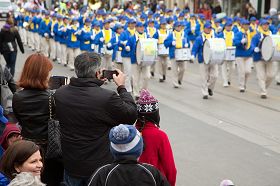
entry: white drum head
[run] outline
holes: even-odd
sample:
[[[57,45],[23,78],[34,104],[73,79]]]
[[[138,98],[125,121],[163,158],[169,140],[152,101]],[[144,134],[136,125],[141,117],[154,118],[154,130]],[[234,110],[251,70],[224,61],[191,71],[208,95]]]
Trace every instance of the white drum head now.
[[[138,40],[136,44],[136,58],[137,64],[141,64],[142,59],[140,58],[142,58],[141,53],[141,42]]]
[[[209,64],[211,57],[211,51],[210,44],[208,40],[206,40],[204,41],[203,50],[203,56],[204,62],[205,64]]]
[[[274,51],[273,45],[273,41],[271,37],[270,36],[266,36],[263,40],[262,42],[261,51],[262,56],[265,61],[270,61],[273,55]]]

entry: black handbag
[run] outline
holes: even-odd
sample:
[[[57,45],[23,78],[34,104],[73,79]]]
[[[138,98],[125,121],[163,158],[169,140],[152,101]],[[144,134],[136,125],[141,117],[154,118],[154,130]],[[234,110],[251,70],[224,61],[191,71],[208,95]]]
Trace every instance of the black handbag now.
[[[1,98],[1,104],[4,110],[4,114],[8,114],[12,112],[12,104],[13,94],[10,89],[8,85],[8,83],[5,79],[4,70],[1,64],[0,65],[0,78]]]
[[[47,159],[56,158],[60,158],[62,157],[61,140],[61,134],[59,121],[54,119],[52,109],[53,94],[51,93],[50,92],[49,99],[49,108],[50,116],[48,122],[48,143],[47,147],[46,156]]]

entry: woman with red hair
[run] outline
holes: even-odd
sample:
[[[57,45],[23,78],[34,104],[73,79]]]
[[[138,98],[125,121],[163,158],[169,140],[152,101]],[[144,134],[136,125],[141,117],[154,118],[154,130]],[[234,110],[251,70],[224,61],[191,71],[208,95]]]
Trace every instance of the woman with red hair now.
[[[18,83],[19,87],[24,88],[18,92],[14,94],[13,101],[13,109],[14,113],[22,128],[21,134],[24,139],[32,141],[36,143],[41,148],[44,158],[44,152],[46,151],[48,142],[48,122],[50,114],[49,111],[49,99],[50,93],[48,89],[48,84],[50,76],[51,71],[53,66],[50,60],[41,53],[36,53],[29,56],[26,61],[24,65],[22,73]],[[51,186],[59,185],[63,178],[63,170],[62,161],[55,159],[45,159],[44,166],[44,170],[42,174],[42,181]]]

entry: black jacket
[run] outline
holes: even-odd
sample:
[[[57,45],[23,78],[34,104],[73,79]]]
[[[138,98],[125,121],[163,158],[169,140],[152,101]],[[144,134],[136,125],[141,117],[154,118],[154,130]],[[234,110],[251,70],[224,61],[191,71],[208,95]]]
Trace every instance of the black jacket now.
[[[41,140],[47,140],[48,135],[47,134],[48,129],[49,109],[49,92],[46,90],[44,91],[36,89],[24,89],[15,93],[13,97],[13,110],[16,117],[22,127],[22,136],[25,138]]]
[[[128,93],[124,87],[119,87],[118,90],[119,96],[116,92],[99,87],[104,83],[98,79],[88,78],[71,78],[70,84],[62,87],[56,91],[55,96],[54,94],[56,105],[56,118],[60,121],[62,134],[62,149],[65,169],[70,176],[81,178],[89,178],[93,171],[104,164],[112,163],[113,159],[110,153],[109,146],[109,132],[112,127],[121,123],[126,124],[133,124],[137,118],[137,108],[132,96]]]
[[[106,165],[98,169],[91,177],[89,181],[89,186],[169,186],[170,184],[162,174],[156,168],[151,165],[138,163],[136,159],[130,158],[126,158],[122,160],[118,160],[111,164]]]
[[[17,30],[11,31],[10,29],[2,28],[0,34],[0,53],[5,54],[5,53],[9,53],[11,52],[7,43],[10,42],[12,43],[14,50],[14,52],[17,52],[17,43],[22,53],[24,53],[24,49],[22,41],[20,36]]]

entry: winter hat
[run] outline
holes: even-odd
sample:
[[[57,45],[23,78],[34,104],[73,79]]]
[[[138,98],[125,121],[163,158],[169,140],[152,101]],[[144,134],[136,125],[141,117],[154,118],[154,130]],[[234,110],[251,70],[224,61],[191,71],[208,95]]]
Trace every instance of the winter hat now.
[[[142,89],[140,93],[139,100],[138,98],[136,105],[137,103],[137,109],[139,113],[152,113],[158,110],[159,110],[159,104],[157,99],[152,96],[148,90],[144,89]]]
[[[230,180],[223,180],[220,184],[220,186],[234,186],[234,183]]]
[[[111,152],[115,158],[120,158],[123,156],[133,156],[137,158],[142,154],[143,148],[143,140],[139,131],[132,125],[129,125],[121,124],[115,127],[114,127],[110,130],[109,137],[111,143],[110,144],[110,148]]]
[[[15,124],[7,123],[2,135],[1,134],[0,141],[0,146],[1,144],[3,148],[6,149],[8,148],[7,143],[7,142],[9,135],[14,134],[21,134],[21,131],[19,127]]]

